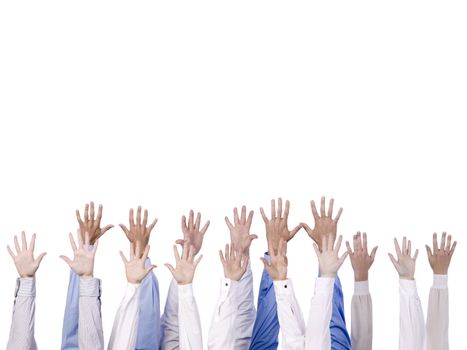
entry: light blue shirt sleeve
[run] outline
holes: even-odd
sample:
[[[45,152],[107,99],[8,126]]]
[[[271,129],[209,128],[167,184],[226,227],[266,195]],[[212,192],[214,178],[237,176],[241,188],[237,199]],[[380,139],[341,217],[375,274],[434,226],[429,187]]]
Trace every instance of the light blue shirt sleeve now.
[[[136,346],[136,350],[155,350],[159,349],[160,341],[161,320],[160,315],[160,310],[159,287],[157,278],[153,272],[150,272],[143,281],[140,290],[139,302],[140,306]],[[150,259],[147,259],[145,263],[146,267],[151,264]]]
[[[332,350],[351,350],[351,340],[348,332],[346,326],[345,316],[344,309],[344,301],[342,287],[338,276],[336,276],[334,283],[332,317],[330,323],[331,347]]]
[[[257,313],[250,345],[249,350],[269,350],[278,348],[278,336],[280,327],[277,312],[277,306],[274,289],[273,281],[265,269],[263,271],[258,299]],[[264,254],[265,258],[269,261],[269,254]]]

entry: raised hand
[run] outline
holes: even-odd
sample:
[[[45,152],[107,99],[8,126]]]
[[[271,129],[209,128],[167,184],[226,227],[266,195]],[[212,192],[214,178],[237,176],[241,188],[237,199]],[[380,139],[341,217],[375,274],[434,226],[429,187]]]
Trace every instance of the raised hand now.
[[[402,251],[396,238],[394,238],[394,243],[397,256],[397,261],[391,253],[388,253],[389,256],[401,279],[413,280],[414,278],[416,264],[416,260],[418,255],[418,248],[412,258],[411,247],[411,241],[404,237],[403,236],[402,247]]]
[[[193,254],[196,255],[201,249],[203,242],[204,236],[210,224],[210,221],[207,221],[204,226],[200,230],[201,220],[201,213],[197,213],[196,220],[195,222],[194,217],[194,213],[191,209],[189,215],[188,224],[185,216],[182,217],[181,224],[183,235],[183,239],[176,240],[176,243],[182,246],[186,243],[193,247]]]
[[[287,273],[288,261],[286,253],[287,249],[287,242],[282,237],[279,241],[277,252],[272,246],[270,241],[269,244],[270,260],[269,262],[263,257],[260,258],[263,263],[265,268],[271,277],[274,281],[283,280],[287,280]]]
[[[138,248],[139,255],[136,257],[140,258],[148,245],[151,232],[158,220],[156,217],[148,227],[148,210],[144,210],[143,220],[141,216],[142,209],[140,205],[137,209],[136,221],[135,223],[134,217],[134,213],[133,209],[130,209],[129,214],[129,229],[123,224],[119,225],[124,232],[131,244],[137,245],[139,242],[139,250]]]
[[[334,278],[345,260],[348,254],[346,251],[341,257],[338,256],[340,247],[342,242],[342,236],[339,236],[335,245],[333,239],[328,235],[324,235],[322,242],[322,247],[321,251],[316,243],[313,244],[316,254],[318,258],[321,275],[323,277]]]
[[[34,250],[35,246],[36,234],[33,234],[30,244],[28,249],[25,232],[23,230],[22,235],[22,244],[21,249],[19,245],[17,235],[14,236],[14,242],[17,254],[16,256],[8,245],[7,248],[8,251],[13,260],[19,275],[21,278],[34,277],[36,272],[39,267],[42,260],[47,253],[42,253],[34,260]]]
[[[195,252],[195,248],[185,241],[183,245],[182,256],[180,257],[177,247],[174,245],[173,247],[176,264],[175,268],[170,264],[164,264],[168,268],[179,285],[191,284],[193,280],[195,271],[197,266],[202,259],[203,255],[201,255],[194,261]]]
[[[124,261],[127,280],[130,283],[137,284],[141,283],[148,273],[154,269],[157,265],[151,265],[145,268],[145,260],[147,259],[150,247],[149,245],[146,245],[142,254],[141,251],[141,244],[138,240],[136,243],[131,243],[130,248],[130,260],[127,259],[122,251],[119,252],[123,262]]]
[[[230,231],[231,244],[243,254],[249,257],[249,250],[252,240],[253,240],[259,237],[255,234],[250,235],[250,230],[252,222],[254,212],[252,211],[249,212],[248,217],[246,215],[246,207],[242,206],[241,216],[239,217],[237,208],[234,208],[234,226],[226,215],[225,219],[226,223]]]
[[[318,212],[315,203],[312,199],[311,203],[311,208],[315,223],[313,230],[305,223],[301,224],[309,235],[319,247],[321,250],[323,243],[323,237],[329,235],[330,235],[332,243],[334,244],[336,238],[337,232],[337,224],[344,209],[340,208],[335,218],[332,218],[333,212],[334,199],[330,199],[328,210],[326,215],[325,203],[325,199],[324,195],[321,199],[320,215]]]
[[[261,214],[266,226],[266,233],[269,249],[269,254],[272,254],[271,247],[276,253],[278,249],[279,243],[281,238],[286,242],[293,238],[302,226],[300,224],[291,230],[288,229],[288,219],[290,204],[288,200],[286,202],[284,212],[282,206],[282,200],[283,199],[279,198],[277,212],[276,210],[275,199],[271,200],[271,217],[272,218],[268,219],[262,207],[260,210]]]
[[[100,204],[98,208],[97,217],[95,214],[94,202],[90,202],[90,204],[85,204],[84,215],[82,219],[79,210],[76,210],[76,215],[78,222],[79,226],[79,230],[81,233],[81,238],[84,242],[85,238],[84,237],[85,232],[89,232],[90,245],[94,244],[105,232],[114,227],[113,225],[108,225],[103,228],[100,227],[101,223],[103,207]]]
[[[98,246],[98,242],[97,240],[92,248],[90,242],[90,236],[88,232],[85,233],[84,238],[84,243],[81,234],[78,229],[77,236],[78,244],[78,248],[75,242],[71,233],[69,233],[69,239],[74,255],[73,261],[66,256],[62,255],[59,257],[64,260],[77,275],[81,277],[93,277],[94,262],[95,256]]]
[[[354,271],[354,275],[355,281],[368,281],[368,272],[374,261],[376,253],[378,247],[377,246],[373,248],[370,254],[368,254],[367,237],[366,233],[364,231],[363,235],[359,232],[353,236],[353,253],[348,241],[346,242],[347,250]]]
[[[223,255],[222,250],[219,250],[219,254],[221,262],[223,266],[224,272],[224,277],[234,281],[239,281],[242,277],[246,271],[248,265],[249,257],[237,251],[233,247],[229,247],[229,244],[225,244],[225,256]]]
[[[437,235],[435,232],[433,235],[433,252],[427,244],[426,247],[429,262],[434,274],[447,275],[451,259],[457,245],[457,240],[451,245],[452,236],[448,234],[446,242],[446,232],[443,232],[439,248],[438,246]]]

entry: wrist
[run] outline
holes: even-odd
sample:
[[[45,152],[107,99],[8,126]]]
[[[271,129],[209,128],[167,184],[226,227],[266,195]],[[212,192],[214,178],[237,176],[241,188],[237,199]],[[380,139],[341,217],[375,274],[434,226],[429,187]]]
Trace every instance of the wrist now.
[[[354,274],[354,278],[355,282],[357,282],[368,281],[368,271],[360,272],[355,271]]]
[[[336,277],[336,273],[328,272],[327,273],[323,272],[322,271],[321,277],[326,278],[334,278]]]
[[[414,276],[400,275],[400,279],[407,280],[414,280]]]

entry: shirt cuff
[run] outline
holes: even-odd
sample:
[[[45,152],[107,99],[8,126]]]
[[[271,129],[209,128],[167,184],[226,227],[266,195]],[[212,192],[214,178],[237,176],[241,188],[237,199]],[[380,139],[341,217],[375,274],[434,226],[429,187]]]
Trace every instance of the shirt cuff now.
[[[28,278],[18,278],[17,280],[17,284],[15,296],[30,297],[34,297],[36,293],[36,291],[35,278],[31,277],[26,277]]]
[[[370,294],[369,287],[369,281],[356,281],[354,285],[354,295],[368,295]]]
[[[433,288],[438,289],[447,289],[448,287],[448,275],[440,275],[434,274],[433,277]]]
[[[101,293],[101,289],[100,287],[101,283],[100,279],[94,278],[92,278],[80,277],[80,297],[100,297]]]
[[[416,281],[414,280],[400,279],[399,282],[400,292],[409,295],[417,295]]]
[[[188,298],[193,297],[193,290],[191,282],[190,284],[182,285],[177,285],[178,289],[178,293],[179,299],[184,299]]]
[[[332,289],[334,285],[334,278],[324,277],[318,277],[317,279],[316,277],[315,290],[315,294],[327,294],[329,291],[329,289]]]
[[[284,295],[292,295],[293,293],[293,285],[291,279],[287,279],[285,280],[281,280],[275,281],[273,282],[274,286],[274,290],[275,294],[279,296]]]

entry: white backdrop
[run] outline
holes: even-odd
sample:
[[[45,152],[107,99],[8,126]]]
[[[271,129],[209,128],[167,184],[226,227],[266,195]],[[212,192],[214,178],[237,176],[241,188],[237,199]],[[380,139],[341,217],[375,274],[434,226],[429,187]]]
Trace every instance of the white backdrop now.
[[[82,1],[0,1],[0,233],[2,286],[0,290],[0,345],[6,344],[10,323],[16,272],[5,247],[20,230],[38,234],[36,253],[49,252],[37,274],[36,339],[41,350],[59,348],[69,268],[57,256],[71,253],[66,233],[76,230],[74,210],[91,200],[104,204],[104,224],[127,223],[128,208],[141,204],[160,219],[152,236],[150,256],[158,266],[162,308],[171,276],[162,263],[173,261],[171,244],[180,234],[180,216],[193,207],[212,221],[203,249],[205,257],[195,278],[195,290],[206,338],[222,271],[217,252],[229,238],[223,218],[236,206],[245,204],[256,212],[252,231],[261,237],[252,246],[256,298],[262,268],[259,258],[267,247],[259,208],[279,195],[292,201],[290,223],[313,222],[308,201],[327,194],[345,209],[338,229],[348,240],[357,230],[368,231],[370,243],[381,246],[369,277],[374,305],[374,349],[397,349],[398,339],[398,277],[387,256],[394,236],[408,235],[421,250],[435,231],[448,231],[460,242],[450,270],[451,349],[461,349],[467,305],[462,267],[466,263],[465,224],[464,216],[466,195],[465,132],[467,82],[467,4],[463,1],[438,2],[432,1],[288,1],[180,1],[164,2]],[[113,228],[100,242],[95,275],[103,279],[103,315],[106,340],[110,335],[113,318],[124,291],[124,269],[117,252],[129,246],[120,228]],[[311,243],[303,230],[289,246],[290,272],[305,316],[308,312],[317,266]],[[432,277],[424,249],[420,252],[416,275],[420,294],[425,308]],[[349,261],[341,271],[349,328],[353,275]]]

